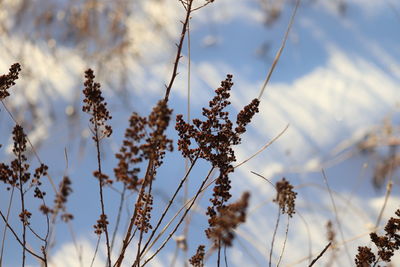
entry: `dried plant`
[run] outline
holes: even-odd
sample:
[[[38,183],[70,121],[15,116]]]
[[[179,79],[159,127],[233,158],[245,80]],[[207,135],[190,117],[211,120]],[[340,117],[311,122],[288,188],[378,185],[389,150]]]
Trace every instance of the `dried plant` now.
[[[272,238],[270,251],[269,256],[269,266],[273,265],[272,264],[272,256],[274,248],[275,239],[277,232],[280,220],[281,214],[288,214],[288,220],[286,226],[285,239],[280,256],[277,265],[278,267],[280,263],[285,249],[289,227],[289,220],[295,213],[295,201],[297,193],[293,191],[293,186],[283,177],[282,180],[278,181],[275,186],[277,196],[272,200],[277,203],[279,207],[278,214]]]
[[[394,213],[398,218],[391,217],[388,221],[384,229],[385,234],[381,236],[374,232],[370,233],[370,240],[374,243],[378,250],[376,256],[369,247],[358,247],[358,254],[356,255],[355,262],[358,267],[375,266],[381,261],[387,262],[391,262],[394,252],[400,249],[400,235],[398,234],[400,230],[400,208]]]
[[[295,214],[295,201],[297,193],[293,191],[293,187],[284,177],[282,180],[277,182],[276,185],[276,189],[277,193],[276,197],[273,201],[277,203],[278,203],[280,210],[282,214],[286,214],[291,217]]]
[[[189,159],[192,163],[199,158],[205,159],[211,163],[212,167],[219,169],[219,175],[216,180],[211,201],[211,205],[207,208],[207,214],[209,217],[209,227],[206,231],[207,235],[215,231],[217,219],[226,208],[225,204],[231,197],[230,191],[231,187],[231,182],[228,175],[234,171],[232,164],[236,159],[232,146],[237,145],[241,143],[240,135],[246,131],[246,127],[253,117],[258,111],[259,100],[255,99],[238,113],[236,121],[235,129],[229,117],[229,112],[225,110],[230,104],[230,92],[233,85],[232,79],[232,75],[228,74],[226,79],[221,82],[221,86],[215,90],[215,96],[209,103],[209,108],[203,108],[202,114],[206,120],[194,119],[191,125],[183,120],[183,115],[178,115],[176,119],[176,129],[179,135],[178,148],[184,157]],[[193,140],[196,143],[197,147],[192,147]]]
[[[104,185],[112,182],[108,178],[108,176],[102,172],[101,163],[100,140],[105,137],[110,137],[112,133],[112,128],[105,123],[112,118],[109,113],[106,102],[105,102],[100,89],[100,84],[94,81],[95,76],[92,69],[88,69],[85,73],[86,80],[84,84],[85,87],[83,91],[85,97],[83,101],[84,105],[81,110],[87,113],[91,116],[90,121],[93,127],[92,131],[93,135],[92,138],[96,144],[98,170],[94,171],[93,174],[99,181],[99,191],[100,197],[101,213],[96,225],[94,225],[95,233],[99,235],[105,232],[107,251],[107,258],[108,266],[111,267],[111,253],[109,235],[107,226],[109,222],[105,213],[103,190]]]
[[[10,95],[8,91],[7,90],[11,87],[15,85],[15,80],[19,79],[18,78],[19,73],[21,70],[20,64],[19,63],[15,63],[10,67],[9,72],[8,74],[2,75],[0,77],[0,100],[2,100],[9,96]]]
[[[15,125],[13,132],[13,140],[14,142],[12,151],[15,157],[15,159],[11,161],[10,165],[0,163],[0,181],[4,183],[7,187],[7,190],[12,190],[13,195],[14,189],[18,190],[20,197],[21,211],[18,215],[22,225],[22,238],[18,237],[13,227],[9,225],[7,218],[0,210],[0,214],[4,222],[14,235],[22,247],[22,266],[25,266],[27,252],[39,259],[47,266],[47,261],[46,250],[48,243],[48,229],[46,236],[42,237],[35,232],[30,226],[30,220],[33,214],[26,207],[26,195],[30,189],[34,188],[34,192],[33,197],[40,199],[45,207],[44,197],[47,193],[40,189],[41,183],[41,177],[47,175],[48,166],[42,164],[34,170],[33,179],[30,170],[30,166],[27,162],[27,138],[21,125]],[[27,248],[27,241],[28,229],[37,237],[44,242],[42,249],[43,257],[38,255]],[[45,214],[47,219],[47,230],[48,228],[48,219],[47,214]]]
[[[222,245],[230,247],[235,236],[234,231],[238,226],[246,221],[246,214],[250,196],[250,192],[245,192],[237,202],[228,205],[221,208],[218,215],[212,218],[212,223],[213,227],[206,230],[207,237],[212,240],[215,247],[218,247]]]
[[[189,259],[189,262],[192,266],[197,267],[202,267],[204,266],[204,262],[205,250],[204,252],[205,246],[203,245],[199,245],[199,247],[197,249],[196,254]]]
[[[170,97],[178,72],[178,68],[183,55],[185,37],[189,32],[190,20],[194,12],[216,1],[212,0],[178,0],[185,10],[171,77],[166,84],[165,96],[154,105],[149,114],[132,113],[120,148],[116,155],[117,163],[112,176],[103,172],[101,147],[103,139],[111,137],[113,130],[109,123],[112,118],[99,83],[95,81],[94,70],[88,69],[85,73],[83,111],[89,115],[90,128],[97,153],[97,169],[92,173],[98,182],[100,213],[93,227],[98,241],[92,263],[94,264],[102,235],[106,236],[107,266],[119,267],[126,263],[125,254],[134,246],[137,250],[136,255],[128,265],[143,267],[159,253],[174,236],[193,207],[199,203],[203,193],[210,187],[210,203],[205,212],[208,220],[205,232],[211,244],[206,254],[204,245],[198,246],[196,253],[188,260],[192,266],[203,267],[212,253],[218,251],[217,266],[219,266],[221,249],[233,246],[238,227],[247,220],[250,193],[246,192],[235,202],[229,203],[232,197],[231,182],[232,174],[239,165],[233,166],[236,159],[234,147],[242,143],[242,135],[259,109],[260,99],[283,50],[300,1],[296,1],[296,5],[283,41],[265,81],[259,96],[247,105],[232,119],[230,96],[233,87],[232,76],[228,74],[215,91],[215,95],[208,105],[202,109],[202,119],[185,120],[183,114],[177,115],[175,127],[178,137],[178,150],[190,162],[185,174],[173,191],[160,215],[152,210],[160,204],[155,185],[162,176],[158,173],[167,153],[173,150],[173,139],[166,134],[172,114]],[[23,129],[17,122],[13,132],[13,149],[14,159],[10,164],[0,163],[0,180],[12,195],[15,189],[19,194],[21,206],[16,217],[21,227],[19,231],[10,223],[9,214],[0,213],[6,229],[10,230],[22,249],[22,266],[27,264],[26,255],[30,254],[47,267],[49,249],[52,245],[56,217],[68,223],[75,217],[67,211],[67,202],[72,190],[72,183],[69,176],[63,175],[57,189],[54,185],[53,206],[48,206],[45,201],[48,196],[43,189],[42,177],[47,175],[48,167],[43,163],[32,172],[28,163],[27,137]],[[53,45],[63,39],[68,37],[70,43],[81,46],[90,64],[96,55],[103,59],[118,55],[122,58],[131,52],[128,19],[130,11],[127,0],[109,1],[99,0],[77,1],[61,10],[52,7],[41,10],[28,1],[24,0],[15,4],[16,24],[0,26],[0,30],[10,32],[18,28],[18,23],[23,23],[33,18],[24,15],[38,13],[33,26],[44,30],[63,23],[67,25],[67,36],[64,31],[58,36],[47,40]],[[384,236],[372,232],[370,236],[377,249],[376,254],[369,247],[360,247],[354,263],[358,266],[375,266],[382,261],[389,262],[400,246],[400,210],[395,213],[399,218],[391,218],[386,225]],[[277,265],[281,262],[287,239],[290,220],[296,212],[295,205],[297,194],[291,184],[284,178],[276,183],[276,195],[273,201],[278,205],[278,217],[272,238],[270,254],[270,266],[280,216],[286,214],[288,219],[283,247]],[[172,217],[169,213],[177,205],[181,191],[193,169],[201,160],[211,165],[208,173],[201,178],[192,198],[185,197],[182,205]],[[376,167],[375,178],[379,183],[399,166],[397,148],[399,144],[397,136],[392,132],[386,140],[391,149],[391,154]],[[104,191],[106,187],[120,193],[121,199],[112,239],[108,237],[115,218],[106,213]],[[18,78],[21,68],[17,63],[11,66],[8,74],[0,76],[0,101],[10,96],[9,90]],[[36,213],[25,205],[30,195],[40,201],[39,210],[46,218],[46,232],[44,236],[34,230]],[[330,221],[327,226],[329,243],[310,266],[314,264],[332,246],[332,263],[335,257],[336,240],[333,225]],[[273,23],[280,17],[282,9],[279,2],[276,6],[263,6],[268,16],[267,23]],[[177,245],[189,250],[193,240],[186,234],[177,238]],[[36,253],[29,243],[30,234],[41,242],[40,253]],[[382,144],[368,140],[360,145],[360,150],[366,151]],[[123,234],[117,255],[113,255],[113,246],[116,234]],[[127,226],[122,233],[118,229],[120,217],[127,218]],[[4,233],[0,262],[1,267],[5,240]],[[120,215],[125,205],[129,210],[127,215]],[[210,182],[214,170],[218,171],[215,180]],[[185,254],[185,265],[188,258]],[[133,202],[131,196],[137,198]]]

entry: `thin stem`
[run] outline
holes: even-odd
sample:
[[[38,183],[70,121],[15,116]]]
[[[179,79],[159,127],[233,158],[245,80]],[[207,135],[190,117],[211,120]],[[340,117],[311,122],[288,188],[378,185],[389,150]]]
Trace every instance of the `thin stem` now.
[[[5,225],[4,228],[2,240],[1,252],[0,257],[0,267],[2,266],[3,255],[5,242],[7,230],[7,225]],[[7,211],[6,220],[8,222],[9,217],[11,209],[12,202],[13,198],[14,192],[15,187],[12,187],[11,192],[9,203]]]
[[[95,259],[97,255],[98,250],[101,237],[101,235],[99,235],[98,238],[96,245],[95,250],[91,263],[90,267],[92,267],[94,263]]]
[[[277,232],[277,231],[279,224],[281,212],[280,214],[280,207],[278,210],[278,214],[274,230],[272,239],[271,244],[271,246],[269,256],[269,267],[273,266],[272,265],[272,258],[273,250],[275,239]]]
[[[317,257],[318,258],[316,258],[310,263],[309,267],[313,266],[322,256],[328,249],[331,245],[331,241],[321,252]]]
[[[19,168],[18,172],[19,184],[19,188],[21,203],[21,213],[22,217],[21,218],[23,230],[22,237],[23,243],[22,248],[23,246],[22,261],[22,266],[25,266],[26,252],[26,228],[27,220],[28,220],[25,215],[25,209],[24,194],[23,190],[22,171],[22,167],[23,169],[22,162],[21,153],[19,150],[18,155],[18,162]]]
[[[287,221],[285,233],[285,237],[283,245],[279,258],[277,265],[277,267],[279,267],[280,264],[284,253],[287,241],[288,236],[289,226],[290,217],[288,214],[287,219]]]
[[[289,23],[283,39],[280,47],[269,70],[267,76],[261,89],[258,98],[260,100],[272,75],[273,72],[279,60],[285,46],[292,26],[298,9],[300,4],[301,0],[296,0],[296,5],[294,9]]]
[[[138,243],[137,254],[136,259],[133,265],[131,266],[140,266],[140,262],[141,248],[141,244],[143,237],[144,229],[142,223],[142,226],[140,230],[140,234]],[[148,206],[149,200],[150,195],[151,197],[152,185],[152,181],[150,181],[149,186],[148,193],[148,197],[144,206],[143,210],[146,212]],[[146,218],[142,218],[143,221]]]
[[[95,130],[94,128],[95,134],[95,140],[97,152],[97,158],[99,177],[98,176],[99,182],[99,190],[101,207],[102,217],[104,219],[106,218],[103,195],[103,183],[102,178],[103,180],[101,165],[101,160],[100,143],[99,139],[98,130],[97,120],[95,120],[95,126],[94,124]],[[111,267],[111,252],[109,238],[107,223],[104,223],[104,230],[106,238],[107,254],[107,256],[108,266]]]
[[[80,248],[79,247],[76,238],[75,231],[74,231],[72,223],[69,221],[67,222],[69,231],[77,254],[78,256],[79,266],[82,267],[83,267],[82,253],[82,249]]]
[[[18,243],[22,246],[23,246],[23,243],[18,236],[14,230],[9,224],[7,220],[1,211],[0,210],[0,215],[5,223],[12,233],[16,239]],[[45,259],[29,249],[25,247],[25,249],[28,253],[37,258],[45,262]]]
[[[227,259],[226,246],[225,244],[224,247],[224,255],[225,267],[228,267]]]
[[[219,238],[218,242],[218,246],[217,250],[218,248],[217,257],[217,267],[220,267],[220,259],[221,245],[221,241]]]
[[[125,200],[126,186],[124,183],[123,191],[119,194],[121,194],[120,201],[117,218],[116,221],[115,229],[114,229],[111,242],[111,247],[110,245],[111,253],[113,249],[116,236],[120,223],[122,212],[123,205]]]
[[[323,177],[329,193],[332,204],[334,210],[336,222],[338,226],[342,241],[344,244],[346,254],[351,265],[353,262],[351,258],[347,244],[345,241],[344,235],[342,227],[338,214],[337,208],[334,200],[333,195],[330,188],[326,174],[324,170],[323,168],[322,171]]]
[[[119,256],[117,260],[114,265],[114,267],[117,266],[117,267],[121,266],[126,250],[130,243],[133,238],[132,231],[135,224],[135,220],[137,215],[137,211],[136,206],[130,220],[130,222],[123,241],[121,251]],[[149,181],[150,170],[152,169],[153,164],[153,160],[154,159],[150,158],[148,164],[144,180],[141,186],[140,191],[137,198],[136,203],[141,200],[142,197],[144,193],[145,187],[147,183],[147,181]],[[135,234],[137,232],[136,231],[137,227],[135,230]]]
[[[160,226],[167,213],[172,205],[179,192],[189,176],[189,175],[198,159],[198,155],[197,155],[191,164],[185,175],[180,182],[180,183],[177,188],[165,209],[164,210],[154,229],[152,231],[148,240],[143,248],[141,253],[140,255],[142,256],[144,252],[150,243],[156,232]]]
[[[166,89],[165,100],[167,102],[168,102],[169,96],[171,90],[176,77],[178,73],[177,72],[178,67],[181,56],[181,54],[185,37],[187,30],[187,26],[189,22],[191,13],[192,11],[192,6],[193,0],[189,0],[186,6],[185,7],[186,11],[186,15],[185,20],[183,23],[180,40],[178,45],[177,46],[177,52],[172,74],[169,84]]]
[[[235,169],[246,163],[258,155],[272,144],[282,136],[286,131],[289,127],[289,124],[287,124],[285,128],[275,137],[267,143],[264,146],[251,156],[245,160],[233,167],[235,168]]]
[[[188,61],[188,65],[187,94],[187,121],[189,122],[191,119],[191,112],[190,114],[191,108],[191,54],[191,48],[190,27],[190,22],[189,20],[187,27],[187,39]],[[191,219],[189,215],[185,220],[185,222],[183,232],[183,236],[186,243],[187,239],[189,230],[190,222]],[[187,181],[185,184],[183,200],[183,204],[187,201],[188,197],[189,180],[189,176],[187,177]],[[186,157],[185,162],[185,172],[187,172],[189,168],[189,161]],[[188,257],[188,251],[187,247],[185,247],[183,253],[184,251],[184,258],[187,259]],[[187,266],[187,262],[185,261],[183,266]]]
[[[204,186],[208,180],[211,174],[214,169],[214,167],[212,167],[206,177],[203,181],[197,192],[195,196],[192,200],[189,206],[185,211],[180,220],[168,237],[163,243],[152,256],[147,259],[142,266],[143,267],[144,266],[156,256],[165,246],[180,226],[188,213],[189,212],[196,201],[197,198],[200,194],[201,193]],[[152,247],[150,246],[147,250],[148,250]],[[154,243],[153,241],[153,243],[152,246]]]

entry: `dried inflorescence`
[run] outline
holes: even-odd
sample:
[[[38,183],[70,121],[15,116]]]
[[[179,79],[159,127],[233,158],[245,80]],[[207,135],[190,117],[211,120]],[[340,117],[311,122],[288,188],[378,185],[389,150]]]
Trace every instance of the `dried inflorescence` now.
[[[73,219],[73,215],[69,213],[66,212],[66,204],[69,196],[73,190],[72,189],[71,185],[71,181],[68,176],[64,176],[59,186],[59,189],[57,193],[56,197],[54,201],[55,205],[55,210],[56,208],[59,212],[60,210],[62,211],[61,218],[64,222],[68,222],[69,220]]]
[[[93,176],[97,178],[101,183],[102,185],[111,184],[113,180],[109,179],[109,176],[96,170],[96,171],[93,172]]]
[[[194,119],[192,124],[184,122],[183,115],[177,115],[176,129],[179,135],[178,148],[184,156],[193,162],[196,158],[202,158],[210,162],[214,168],[218,168],[220,172],[215,184],[213,196],[211,200],[212,205],[207,209],[207,213],[210,217],[209,222],[211,231],[214,226],[215,218],[220,210],[224,208],[226,202],[230,199],[231,195],[229,191],[231,187],[228,175],[234,171],[232,164],[236,159],[232,146],[237,145],[241,143],[240,135],[246,131],[246,127],[256,113],[258,112],[259,100],[255,99],[241,111],[237,114],[236,125],[235,129],[229,117],[229,112],[224,110],[231,104],[229,100],[231,89],[233,85],[232,79],[232,75],[227,75],[227,78],[221,82],[221,86],[215,90],[216,95],[209,103],[209,108],[203,108],[202,114],[206,119],[202,121],[198,119]],[[193,140],[197,145],[197,147],[192,147]]]
[[[14,187],[20,190],[22,199],[25,197],[23,197],[30,188],[34,188],[34,197],[41,199],[47,194],[39,188],[42,184],[41,177],[47,175],[48,168],[45,164],[41,164],[38,168],[36,168],[33,174],[33,178],[31,179],[32,175],[29,170],[30,166],[27,162],[26,151],[27,153],[27,137],[22,126],[16,125],[13,130],[13,147],[12,151],[15,157],[15,159],[11,161],[10,166],[4,163],[0,163],[0,181],[7,185],[8,190]],[[32,215],[28,210],[24,209],[19,215],[21,221],[25,226],[29,225],[29,220]],[[22,188],[27,184],[28,184],[26,188]]]
[[[32,213],[31,213],[25,209],[24,210],[24,211],[19,214],[19,217],[22,223],[26,226],[30,225],[30,222],[29,221],[32,215]]]
[[[173,151],[172,140],[168,139],[165,133],[169,123],[172,110],[168,108],[167,104],[164,100],[160,100],[156,105],[148,117],[143,117],[135,112],[132,114],[129,121],[130,125],[126,130],[125,135],[125,139],[119,153],[116,154],[116,158],[119,160],[118,165],[114,170],[117,181],[121,181],[126,185],[128,189],[137,190],[138,185],[144,180],[139,181],[140,167],[139,169],[138,164],[147,160],[152,160],[152,173],[151,177],[155,178],[156,169],[161,166],[166,151]],[[150,181],[144,181],[147,183]]]
[[[250,105],[246,106],[244,110],[240,111],[237,117],[237,127],[233,130],[233,124],[229,118],[229,112],[224,110],[231,104],[229,100],[231,89],[233,85],[232,79],[232,75],[227,75],[227,79],[221,82],[221,87],[215,90],[216,96],[209,102],[209,108],[204,108],[202,113],[206,120],[202,121],[198,119],[194,119],[192,124],[186,123],[183,119],[183,115],[178,115],[177,120],[176,129],[180,138],[178,141],[178,148],[182,153],[184,157],[188,158],[192,161],[197,157],[205,159],[211,162],[213,166],[220,168],[226,169],[228,165],[236,160],[232,146],[241,143],[239,135],[245,131],[244,127],[249,123],[254,114],[258,112],[258,107],[259,101],[256,99],[252,101]],[[192,140],[196,141],[197,148],[191,148]]]
[[[189,260],[189,263],[194,267],[203,267],[204,265],[205,247],[204,245],[199,245],[199,246],[197,249],[196,254],[192,256]]]
[[[2,100],[9,96],[10,95],[8,91],[7,90],[14,85],[15,85],[15,80],[19,79],[18,78],[19,72],[21,71],[21,67],[19,63],[15,63],[10,67],[9,72],[8,74],[2,75],[0,77],[0,100]]]
[[[359,247],[358,250],[359,252],[356,257],[355,262],[358,267],[371,266],[367,264],[376,263],[381,260],[385,262],[390,262],[393,255],[395,251],[400,249],[400,236],[398,233],[400,230],[400,208],[395,213],[397,218],[391,217],[387,223],[384,229],[385,231],[385,235],[380,236],[374,232],[370,234],[371,241],[375,244],[378,249],[377,256],[373,254],[370,248],[366,247]]]
[[[153,229],[150,223],[152,206],[153,202],[153,196],[149,194],[143,193],[138,200],[136,204],[136,210],[137,214],[135,218],[135,224],[138,228],[138,230],[142,231],[146,233],[147,233],[149,229]]]
[[[97,131],[100,130],[103,136],[109,137],[112,133],[112,129],[111,126],[107,125],[106,121],[112,118],[109,113],[107,108],[107,104],[104,100],[104,98],[100,89],[100,84],[94,81],[95,76],[92,69],[88,69],[85,73],[86,80],[84,84],[85,87],[83,91],[85,98],[83,101],[84,103],[82,110],[87,113],[91,115],[90,121],[94,128],[94,134],[93,139],[97,142],[100,138]],[[98,128],[102,128],[101,130]]]
[[[15,159],[8,165],[0,162],[0,181],[1,181],[9,186],[8,189],[11,187],[18,187],[18,188],[29,181],[31,177],[31,173],[29,171],[29,164],[27,164],[26,151],[26,146],[27,142],[26,135],[20,125],[16,125],[13,130],[13,140],[14,142],[12,151],[15,157]],[[45,195],[45,192],[40,191],[38,187],[41,185],[40,178],[43,176],[47,175],[48,166],[41,164],[34,172],[34,177],[31,181],[31,186],[35,186],[35,196],[41,198]]]
[[[46,195],[46,192],[45,192],[40,189],[40,187],[42,184],[40,178],[47,175],[48,168],[49,167],[42,163],[39,167],[35,169],[34,177],[31,181],[31,186],[33,186],[35,187],[34,192],[34,197],[41,199]]]
[[[370,267],[376,260],[376,258],[374,254],[369,247],[358,247],[358,253],[356,256],[355,262],[357,267]]]
[[[295,211],[295,201],[297,193],[293,191],[293,187],[284,177],[282,180],[277,182],[276,185],[277,197],[272,201],[277,202],[282,213],[283,214],[288,214],[291,218]]]
[[[59,185],[59,188],[56,194],[54,201],[54,207],[52,208],[48,207],[47,205],[43,204],[40,206],[40,210],[43,214],[47,215],[48,214],[52,214],[56,215],[60,213],[61,210],[62,214],[60,216],[61,220],[65,222],[69,222],[68,221],[73,219],[73,215],[69,213],[66,212],[66,205],[68,198],[72,191],[71,182],[70,178],[68,176],[64,176],[63,179]]]
[[[101,214],[99,220],[97,220],[97,224],[93,226],[95,230],[94,232],[98,235],[100,235],[107,230],[107,226],[109,223],[107,219],[107,215],[103,214]]]
[[[213,240],[216,247],[218,247],[220,242],[225,246],[232,246],[232,242],[234,238],[234,231],[238,226],[240,224],[245,222],[246,218],[246,213],[250,196],[250,193],[246,192],[242,195],[241,199],[236,202],[229,205],[223,207],[219,209],[219,214],[211,218],[210,221],[212,224],[214,226],[206,230],[206,234],[208,238]]]

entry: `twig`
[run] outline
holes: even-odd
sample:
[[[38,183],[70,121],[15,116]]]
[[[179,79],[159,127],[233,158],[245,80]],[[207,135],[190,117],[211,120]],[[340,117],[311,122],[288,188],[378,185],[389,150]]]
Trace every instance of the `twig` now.
[[[23,246],[23,242],[21,241],[16,233],[12,227],[10,226],[2,212],[0,210],[0,215],[7,226],[13,234],[16,239],[21,246]],[[25,249],[28,253],[37,258],[45,262],[45,259],[29,249],[25,247]]]
[[[3,255],[5,242],[7,229],[7,225],[5,225],[4,228],[2,242],[0,258],[0,267],[2,266]],[[11,192],[9,203],[7,211],[6,220],[7,223],[9,218],[11,208],[13,197],[15,187],[12,187]]]
[[[283,135],[289,127],[289,124],[287,124],[283,130],[275,137],[267,143],[259,150],[254,154],[245,160],[233,167],[235,168],[235,169],[246,163],[258,155],[267,148],[271,145]]]
[[[94,263],[95,259],[97,255],[98,250],[101,237],[101,235],[99,235],[98,238],[96,245],[95,250],[91,263],[90,267],[92,267]]]
[[[289,225],[290,217],[288,214],[287,218],[288,218],[286,226],[285,235],[285,237],[283,245],[279,258],[277,265],[277,267],[279,267],[280,264],[284,253],[288,237]]]
[[[177,188],[169,202],[163,212],[160,218],[157,223],[157,224],[152,231],[146,243],[141,252],[140,256],[143,256],[143,254],[150,243],[156,232],[160,226],[162,222],[170,208],[179,192],[183,185],[186,181],[194,166],[198,159],[198,154],[195,159],[193,161],[190,167],[187,171],[185,175],[180,182],[180,183]]]
[[[206,177],[203,181],[201,185],[191,202],[189,206],[185,211],[180,220],[173,230],[169,235],[167,238],[157,250],[154,254],[147,259],[142,266],[143,267],[144,266],[150,261],[163,249],[167,242],[168,242],[179,227],[194,204],[197,198],[200,194],[211,174],[214,169],[214,167],[212,167]],[[148,251],[152,246],[150,246],[147,250]],[[152,245],[155,243],[153,241]]]
[[[129,225],[124,238],[123,241],[121,251],[119,256],[117,260],[114,265],[114,267],[120,267],[124,258],[126,250],[130,243],[133,238],[134,234],[132,236],[132,231],[135,224],[135,220],[138,212],[137,208],[135,207],[134,211],[130,219]],[[145,176],[139,192],[137,198],[136,203],[137,203],[141,200],[145,190],[145,187],[150,178],[149,178],[151,170],[153,167],[153,158],[150,158],[148,162],[148,163]],[[135,233],[136,233],[137,227],[136,228],[134,232]]]
[[[272,258],[273,250],[275,239],[277,232],[277,231],[279,224],[281,214],[280,210],[281,211],[279,207],[278,212],[278,214],[272,238],[270,251],[269,256],[269,267],[273,266],[272,265]]]
[[[331,242],[328,243],[328,244],[314,260],[310,263],[309,267],[313,266],[323,255],[328,249],[331,245]]]
[[[188,22],[187,35],[187,39],[188,61],[188,65],[187,94],[187,121],[189,122],[191,119],[191,47],[190,26],[190,21]],[[185,220],[183,231],[183,236],[186,243],[188,235],[191,218],[191,215],[188,215],[186,219]],[[187,202],[189,191],[189,179],[190,177],[188,175],[184,190],[183,203]],[[185,171],[187,172],[189,168],[189,161],[186,157],[185,162]],[[187,248],[183,250],[184,254],[184,258],[187,259],[188,257],[188,252]],[[187,262],[185,260],[185,267],[187,266]]]
[[[98,132],[98,123],[96,119],[95,121],[94,128],[95,134],[95,139],[97,154],[97,160],[99,176],[98,178],[99,182],[99,188],[100,200],[102,216],[102,219],[105,220],[106,216],[105,211],[103,193],[103,176],[101,165],[101,159],[100,142],[100,138]],[[107,257],[108,266],[111,267],[111,252],[109,239],[108,228],[107,223],[104,223],[104,232],[106,237]]]
[[[19,186],[18,186],[20,194],[21,204],[21,216],[22,216],[21,220],[23,229],[22,236],[23,245],[22,262],[22,266],[24,267],[25,266],[26,252],[26,232],[27,220],[25,212],[25,203],[23,187],[22,174],[23,176],[22,170],[23,172],[21,151],[22,150],[18,149],[18,166],[19,164],[18,172]]]
[[[137,266],[139,267],[140,265],[141,246],[141,245],[143,237],[144,230],[142,224],[142,227],[140,227],[140,234],[139,239],[137,243],[137,254],[136,259],[132,267]],[[151,196],[152,186],[152,179],[149,183],[147,196]],[[146,211],[148,207],[149,202],[147,198],[143,209],[145,211]],[[141,219],[144,220],[144,218]]]
[[[226,245],[224,245],[224,257],[225,267],[228,267],[227,256],[226,249]]]
[[[111,252],[112,252],[116,236],[120,223],[121,216],[122,214],[122,210],[125,198],[126,189],[126,185],[124,183],[123,191],[119,194],[121,195],[120,200],[120,201],[117,218],[116,221],[115,229],[114,229],[111,242],[111,247],[110,245]]]
[[[181,56],[182,48],[183,48],[183,44],[187,30],[187,26],[189,22],[192,9],[192,6],[193,0],[189,0],[187,6],[185,7],[186,11],[186,17],[182,27],[180,40],[178,45],[177,46],[177,52],[172,74],[170,81],[167,87],[166,88],[165,98],[164,98],[167,103],[168,101],[170,92],[172,88],[174,82],[177,75],[177,70]]]

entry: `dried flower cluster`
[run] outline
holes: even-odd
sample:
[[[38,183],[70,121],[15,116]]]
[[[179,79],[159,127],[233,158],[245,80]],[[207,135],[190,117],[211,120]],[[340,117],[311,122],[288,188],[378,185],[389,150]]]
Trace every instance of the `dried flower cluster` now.
[[[99,219],[97,220],[97,224],[93,226],[95,230],[94,232],[98,235],[100,235],[104,232],[107,231],[107,226],[109,223],[107,219],[107,215],[105,214],[101,214]]]
[[[104,102],[104,98],[100,89],[100,84],[93,81],[95,77],[92,69],[88,69],[85,73],[86,80],[84,84],[85,87],[83,91],[85,98],[83,101],[84,105],[82,111],[87,113],[91,115],[90,121],[94,128],[94,135],[93,137],[94,141],[98,141],[101,137],[98,136],[98,132],[99,128],[104,128],[101,131],[102,135],[108,137],[112,134],[112,127],[108,125],[104,122],[112,118],[109,113],[106,102]]]
[[[203,108],[202,114],[206,119],[202,121],[198,119],[194,119],[192,124],[186,123],[183,119],[183,115],[177,115],[176,129],[179,135],[178,148],[182,153],[182,155],[193,162],[197,158],[202,158],[210,162],[212,166],[219,169],[219,176],[216,181],[211,201],[212,205],[207,209],[207,213],[210,217],[209,222],[210,227],[207,231],[213,232],[215,225],[217,213],[221,211],[225,207],[225,203],[230,199],[231,195],[229,191],[231,187],[228,175],[234,170],[232,164],[236,159],[232,146],[240,144],[241,140],[240,135],[246,131],[245,127],[251,120],[258,111],[259,100],[255,99],[241,111],[238,113],[236,121],[237,127],[233,129],[233,124],[229,118],[229,112],[224,110],[232,103],[229,100],[231,88],[233,87],[232,76],[228,74],[226,79],[221,82],[221,86],[215,90],[216,95],[209,103],[209,108]],[[192,147],[193,140],[197,145],[197,147]]]
[[[291,218],[295,211],[295,201],[297,193],[293,191],[293,187],[284,177],[282,180],[277,182],[276,185],[277,197],[272,201],[277,202],[282,213],[283,214],[288,214]]]
[[[205,247],[204,245],[199,245],[199,248],[198,246],[196,254],[189,259],[189,262],[192,266],[197,267],[203,267],[204,265]]]
[[[147,233],[149,229],[153,229],[150,223],[152,206],[153,202],[153,197],[149,194],[144,193],[139,197],[141,197],[136,204],[136,210],[137,214],[135,220],[135,224],[138,228],[139,230],[144,232]]]
[[[61,218],[64,222],[68,222],[69,220],[73,219],[73,215],[69,213],[66,212],[66,204],[69,196],[73,190],[72,189],[71,185],[71,181],[68,176],[64,176],[59,186],[59,189],[57,193],[56,197],[54,201],[55,205],[55,209],[59,211],[61,210],[63,213],[61,214]]]
[[[355,262],[358,267],[370,266],[370,264],[375,263],[375,264],[381,260],[385,262],[390,262],[393,255],[395,251],[400,249],[400,236],[398,233],[400,230],[400,208],[395,213],[398,218],[391,217],[388,221],[384,229],[385,231],[385,235],[379,236],[374,232],[370,234],[371,241],[375,244],[378,249],[377,256],[372,253],[371,249],[367,247],[359,247],[358,250],[359,252],[356,256]]]
[[[168,139],[165,133],[169,123],[172,110],[168,108],[167,103],[162,99],[153,109],[151,113],[148,117],[143,117],[134,112],[131,116],[129,122],[130,124],[125,133],[125,139],[119,153],[116,154],[116,158],[119,160],[118,165],[114,170],[117,181],[121,181],[126,185],[128,189],[137,190],[138,185],[144,180],[139,180],[140,169],[138,164],[147,160],[152,160],[152,173],[151,177],[155,178],[156,170],[162,163],[166,151],[173,151],[172,140]]]
[[[40,211],[45,215],[49,214],[58,215],[61,210],[62,213],[60,217],[62,221],[67,222],[73,219],[73,215],[69,213],[66,212],[66,205],[68,197],[72,191],[71,182],[68,176],[64,176],[63,179],[60,184],[54,200],[54,207],[52,208],[49,207],[43,203],[40,207]],[[36,188],[35,190],[35,195],[36,193]]]
[[[14,85],[15,85],[15,80],[19,79],[18,78],[19,73],[21,70],[20,64],[19,63],[15,63],[10,67],[9,72],[8,74],[2,75],[0,77],[0,100],[2,100],[9,96],[10,95],[8,91],[7,90]]]
[[[0,181],[8,185],[7,189],[10,189],[12,187],[17,187],[19,188],[25,184],[30,180],[30,186],[35,186],[34,192],[34,196],[38,198],[42,198],[46,193],[42,191],[38,188],[41,184],[40,177],[47,175],[48,166],[41,164],[35,171],[32,180],[29,170],[30,165],[26,163],[27,159],[25,154],[26,152],[26,143],[27,145],[26,135],[20,125],[16,125],[13,130],[13,140],[14,142],[12,151],[15,157],[15,159],[8,165],[0,162]]]
[[[376,260],[375,254],[372,252],[371,248],[365,247],[358,247],[358,253],[356,256],[355,262],[357,267],[370,267]]]
[[[213,227],[206,230],[206,236],[214,241],[214,246],[219,246],[219,242],[226,246],[232,246],[232,242],[235,236],[234,231],[238,225],[245,222],[246,218],[246,213],[250,196],[250,193],[246,192],[242,195],[241,199],[236,202],[223,207],[219,209],[219,215],[215,216],[210,219]]]
[[[32,215],[32,213],[28,211],[25,208],[19,215],[19,217],[21,221],[25,226],[30,225],[30,222],[29,221]]]

